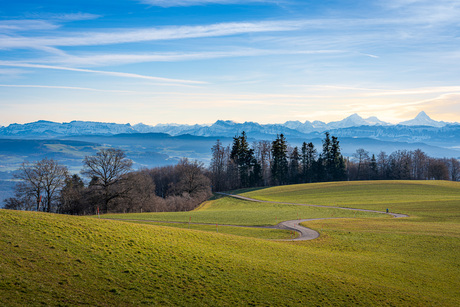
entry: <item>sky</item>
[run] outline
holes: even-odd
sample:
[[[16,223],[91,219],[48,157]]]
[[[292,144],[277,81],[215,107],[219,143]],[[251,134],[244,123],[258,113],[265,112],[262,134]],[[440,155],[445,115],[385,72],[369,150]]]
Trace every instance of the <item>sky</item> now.
[[[356,113],[364,117],[376,116],[382,120],[395,123],[413,118],[422,110],[435,120],[460,123],[460,0],[162,0],[79,0],[73,1],[51,0],[4,1],[0,7],[0,125],[47,120],[58,122],[77,120],[154,125],[160,123],[201,124],[214,122],[219,119],[239,122],[280,123],[290,120],[332,122]]]

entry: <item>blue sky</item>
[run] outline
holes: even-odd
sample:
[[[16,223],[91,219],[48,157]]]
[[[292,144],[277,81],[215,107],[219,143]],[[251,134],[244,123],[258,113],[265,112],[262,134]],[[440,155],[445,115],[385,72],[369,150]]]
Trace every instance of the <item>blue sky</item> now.
[[[364,117],[374,116],[393,123],[412,118],[423,109],[435,120],[460,121],[460,2],[456,0],[317,1],[277,0],[132,0],[105,1],[18,0],[5,2],[0,8],[0,125],[29,122],[42,119],[63,122],[82,120],[124,123],[211,123],[219,119],[268,123],[280,123],[289,120],[321,120],[327,122],[339,120],[356,112]]]

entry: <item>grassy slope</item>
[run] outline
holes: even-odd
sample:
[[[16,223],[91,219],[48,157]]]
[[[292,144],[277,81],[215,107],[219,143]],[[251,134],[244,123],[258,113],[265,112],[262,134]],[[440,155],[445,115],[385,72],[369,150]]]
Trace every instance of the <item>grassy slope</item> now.
[[[271,229],[252,227],[237,227],[217,225],[211,225],[182,223],[154,222],[135,220],[137,221],[127,221],[132,223],[172,227],[195,230],[206,231],[217,233],[226,234],[236,235],[246,237],[265,239],[272,240],[283,240],[295,238],[298,234],[292,231],[286,230],[275,229]]]
[[[225,197],[212,201],[208,202],[196,210],[189,212],[172,212],[150,213],[112,214],[103,215],[104,218],[131,219],[162,221],[169,221],[188,222],[190,218],[192,222],[216,224],[245,225],[274,225],[281,221],[303,218],[342,217],[379,217],[383,215],[365,212],[356,212],[343,210],[332,208],[322,208],[284,204],[257,203]]]
[[[406,213],[412,215],[431,217],[439,216],[444,219],[449,218],[456,221],[460,218],[458,210],[458,203],[460,199],[460,182],[436,181],[360,181],[356,182],[338,182],[282,186],[242,193],[242,195],[263,200],[335,206],[370,209],[383,211],[387,208],[394,212]],[[442,204],[443,210],[439,211],[436,204]]]
[[[458,249],[460,242],[459,224],[454,216],[459,216],[460,208],[456,190],[444,191],[443,183],[438,183],[439,189],[430,184],[432,191],[418,206],[412,204],[410,208],[420,216],[402,219],[380,218],[357,218],[309,222],[308,226],[321,230],[322,236],[317,240],[296,243],[276,242],[189,230],[78,217],[0,210],[0,301],[13,305],[35,304],[60,305],[88,304],[105,306],[154,304],[167,305],[359,305],[459,306],[460,294]],[[373,192],[369,186],[361,189],[361,197],[372,199],[364,194]],[[407,208],[405,201],[411,198],[399,197],[401,206]],[[436,211],[427,204],[436,200]],[[341,201],[343,195],[338,195],[334,202]]]

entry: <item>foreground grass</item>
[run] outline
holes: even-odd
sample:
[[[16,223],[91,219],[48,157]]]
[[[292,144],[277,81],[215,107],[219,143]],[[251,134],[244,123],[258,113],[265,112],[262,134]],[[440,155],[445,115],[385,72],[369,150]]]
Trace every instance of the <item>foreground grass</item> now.
[[[321,231],[328,237],[316,241],[312,241],[310,246],[319,248],[324,252],[343,256],[348,255],[355,260],[343,263],[343,270],[351,272],[358,262],[362,273],[356,272],[362,281],[379,283],[383,285],[391,285],[396,288],[406,289],[407,293],[412,293],[431,298],[438,301],[439,306],[460,304],[460,283],[459,279],[460,269],[459,251],[460,243],[460,225],[442,222],[418,222],[411,219],[355,219],[351,220],[337,220],[315,221],[304,223],[304,225]]]
[[[41,213],[0,210],[0,300],[10,306],[46,305],[138,306],[143,305],[183,305],[208,306],[263,305],[268,306],[357,305],[458,306],[459,272],[458,261],[455,256],[459,241],[457,229],[453,235],[419,234],[427,244],[420,247],[418,243],[407,244],[408,239],[393,241],[395,237],[404,237],[404,233],[390,234],[388,240],[379,236],[384,235],[362,227],[362,223],[369,223],[368,219],[354,219],[347,227],[346,220],[338,220],[338,226],[327,220],[320,240],[301,243],[285,243],[245,238],[229,235],[173,228]],[[438,261],[420,261],[424,254],[438,257]],[[386,223],[392,219],[372,219],[373,222]]]
[[[185,229],[195,230],[206,231],[224,234],[238,235],[238,236],[255,238],[273,240],[283,240],[292,239],[298,236],[297,233],[287,230],[272,229],[268,229],[252,227],[240,227],[224,226],[216,224],[217,225],[212,225],[181,223],[163,223],[159,222],[139,221],[127,221],[133,223],[151,225],[180,228]]]
[[[460,261],[458,255],[460,244],[460,206],[458,184],[441,182],[364,182],[303,185],[284,187],[292,192],[281,191],[281,187],[254,191],[252,197],[267,197],[284,201],[300,202],[308,196],[308,203],[335,204],[381,210],[390,204],[392,211],[412,214],[409,218],[395,219],[380,215],[342,219],[313,221],[304,224],[321,232],[320,239],[304,242],[280,242],[241,237],[220,233],[158,226],[148,222],[137,224],[118,221],[30,212],[16,212],[0,209],[0,302],[9,306],[44,305],[138,306],[143,305],[216,306],[333,306],[460,306]],[[191,213],[192,221],[219,217],[230,220],[243,219],[243,223],[273,223],[272,209],[278,215],[283,212],[286,219],[297,216],[295,209],[319,209],[302,213],[329,215],[337,209],[314,208],[272,204],[258,204],[224,198],[206,204],[198,210],[190,213],[177,213],[182,222],[188,222]],[[344,214],[355,214],[350,211],[340,211]]]

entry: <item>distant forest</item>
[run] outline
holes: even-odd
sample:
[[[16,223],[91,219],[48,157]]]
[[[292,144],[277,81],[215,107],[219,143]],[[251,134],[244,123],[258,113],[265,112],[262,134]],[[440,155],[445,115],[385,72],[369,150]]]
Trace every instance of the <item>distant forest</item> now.
[[[132,161],[128,159],[123,151],[118,149],[101,149],[96,155],[84,157],[81,173],[83,178],[76,174],[70,175],[67,168],[51,158],[32,163],[24,162],[15,175],[18,182],[15,187],[15,196],[4,200],[5,209],[30,210],[80,215],[119,212],[187,211],[195,208],[215,192],[246,188],[305,183],[352,180],[460,180],[460,162],[454,158],[439,159],[430,157],[420,150],[411,151],[401,150],[388,154],[381,151],[377,156],[369,154],[365,149],[358,149],[352,157],[342,156],[338,138],[327,133],[322,141],[322,148],[317,148],[311,143],[304,142],[300,148],[290,146],[282,133],[272,141],[259,141],[249,144],[246,133],[235,136],[231,145],[225,146],[218,140],[212,148],[212,159],[210,165],[206,168],[202,162],[183,159],[176,165],[132,171]]]

